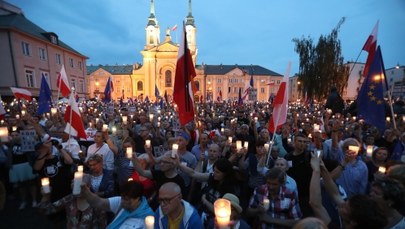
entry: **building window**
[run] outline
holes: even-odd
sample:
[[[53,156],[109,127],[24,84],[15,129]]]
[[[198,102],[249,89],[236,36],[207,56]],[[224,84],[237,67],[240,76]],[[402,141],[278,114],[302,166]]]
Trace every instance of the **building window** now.
[[[280,80],[277,80],[277,84],[280,84]]]
[[[39,56],[40,60],[46,60],[47,59],[46,54],[46,50],[43,48],[39,48]]]
[[[79,68],[81,71],[82,69],[82,62],[80,61],[78,62]]]
[[[71,68],[74,68],[74,63],[73,58],[69,58],[69,63]]]
[[[238,88],[236,87],[234,87],[234,91],[232,92],[237,93],[238,93]]]
[[[34,88],[35,86],[34,71],[30,70],[25,70],[25,74],[27,83],[27,87]]]
[[[22,42],[22,48],[23,54],[27,56],[31,56],[30,44],[25,42]]]
[[[221,90],[222,92],[222,88],[220,87],[218,87],[217,90],[218,94]]]
[[[85,92],[85,85],[83,80],[79,80],[79,86],[77,91],[82,93]]]
[[[58,43],[57,37],[52,35],[50,36],[51,42],[51,43],[56,44]]]
[[[76,79],[71,79],[71,82],[70,86],[76,88]]]
[[[43,76],[48,84],[51,89],[51,86],[49,74],[48,72],[41,72],[41,78]]]
[[[223,81],[221,79],[217,79],[217,83],[221,83]]]
[[[137,84],[137,90],[139,91],[143,91],[143,82],[142,81],[138,81]]]
[[[263,93],[265,93],[265,88],[261,88],[260,92]]]
[[[61,60],[61,55],[60,54],[56,54],[55,58],[56,56],[56,63],[59,65],[61,65],[62,61]]]
[[[194,81],[196,88],[197,91],[201,90],[200,89],[200,85],[199,81]]]
[[[228,93],[231,93],[231,87],[228,87]]]
[[[168,71],[165,71],[165,87],[172,87],[172,72],[170,70],[166,70]]]

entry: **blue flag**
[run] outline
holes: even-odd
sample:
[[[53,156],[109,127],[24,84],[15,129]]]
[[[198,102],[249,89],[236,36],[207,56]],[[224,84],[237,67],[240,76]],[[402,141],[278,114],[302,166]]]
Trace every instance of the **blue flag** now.
[[[38,103],[38,107],[37,114],[40,115],[44,114],[45,113],[50,112],[50,107],[51,109],[52,103],[51,92],[48,84],[44,76],[42,75],[40,90]]]
[[[385,76],[384,67],[380,47],[379,45],[378,47],[367,75],[362,85],[358,95],[357,100],[358,113],[361,118],[363,118],[366,123],[376,126],[382,134],[385,130],[385,112],[384,89],[384,84],[386,83]]]
[[[111,95],[114,90],[112,79],[112,77],[110,76],[107,82],[104,92],[104,97],[103,102],[106,103],[111,102],[112,98],[112,96]]]
[[[253,73],[252,72],[251,78],[249,84],[252,89],[254,85],[253,77]]]

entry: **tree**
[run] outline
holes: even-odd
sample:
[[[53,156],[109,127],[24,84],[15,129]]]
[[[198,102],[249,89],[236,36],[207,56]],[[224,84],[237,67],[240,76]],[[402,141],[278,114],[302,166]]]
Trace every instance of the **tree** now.
[[[312,37],[304,38],[303,36],[301,39],[295,38],[292,40],[295,44],[295,50],[298,54],[300,60],[298,78],[301,84],[299,93],[303,94],[307,93],[308,98],[322,100],[327,97],[331,88],[335,86],[340,94],[346,86],[349,75],[349,69],[344,66],[344,60],[341,53],[341,44],[338,38],[338,34],[340,27],[345,22],[345,16],[339,22],[337,26],[333,29],[331,33],[325,36],[321,35],[315,47]]]

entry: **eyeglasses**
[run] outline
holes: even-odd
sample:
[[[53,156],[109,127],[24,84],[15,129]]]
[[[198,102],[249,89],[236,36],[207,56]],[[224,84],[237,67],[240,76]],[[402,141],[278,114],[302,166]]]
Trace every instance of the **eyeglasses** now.
[[[170,204],[171,201],[177,197],[181,195],[180,194],[176,194],[176,195],[170,198],[158,198],[158,202],[161,204],[165,204],[166,206],[166,204]]]

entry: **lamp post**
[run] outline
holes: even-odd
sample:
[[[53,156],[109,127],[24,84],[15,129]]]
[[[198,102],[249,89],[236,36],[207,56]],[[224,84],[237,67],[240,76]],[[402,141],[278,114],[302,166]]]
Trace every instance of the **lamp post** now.
[[[299,81],[297,81],[297,100],[299,101],[300,97],[299,94],[300,96],[301,86],[301,82]]]

